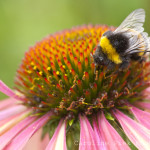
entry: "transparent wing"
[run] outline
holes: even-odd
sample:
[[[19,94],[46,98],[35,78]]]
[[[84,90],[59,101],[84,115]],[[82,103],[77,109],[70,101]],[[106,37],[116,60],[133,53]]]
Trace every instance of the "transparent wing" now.
[[[114,33],[121,32],[125,32],[129,30],[130,29],[132,29],[139,32],[140,33],[144,31],[144,28],[142,27],[144,22],[145,22],[145,13],[144,9],[137,9],[135,10],[130,14],[125,19],[121,24],[114,32]]]
[[[150,37],[147,36],[149,35],[145,32],[141,32],[143,33],[140,33],[130,37],[129,42],[130,47],[126,50],[125,55],[131,54],[135,53],[146,52],[150,51]]]

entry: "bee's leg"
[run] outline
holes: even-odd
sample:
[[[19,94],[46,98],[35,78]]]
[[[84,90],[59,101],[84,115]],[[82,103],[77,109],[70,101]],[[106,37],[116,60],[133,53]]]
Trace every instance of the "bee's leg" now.
[[[145,56],[139,56],[136,54],[137,55],[132,55],[131,58],[132,60],[137,61],[141,63],[145,62],[146,60]]]
[[[119,67],[119,71],[122,71],[128,68],[129,64],[129,61],[123,61]]]
[[[141,57],[138,61],[141,63],[145,62],[146,61],[146,57]]]
[[[115,66],[115,64],[113,62],[109,61],[109,63],[107,65],[107,70],[113,70]]]
[[[142,57],[137,54],[133,54],[135,55],[131,55],[131,60],[138,61],[141,59],[141,58]]]
[[[95,74],[98,69],[99,68],[97,64],[95,64],[94,73]]]

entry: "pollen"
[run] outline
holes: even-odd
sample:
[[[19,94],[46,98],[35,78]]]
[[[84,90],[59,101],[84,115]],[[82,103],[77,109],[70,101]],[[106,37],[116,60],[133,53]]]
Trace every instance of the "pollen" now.
[[[38,68],[35,66],[34,65],[33,70],[36,70]]]
[[[42,77],[43,73],[41,70],[39,73]]]
[[[123,99],[128,99],[129,103],[139,99],[140,95],[139,93],[148,86],[149,75],[146,70],[150,70],[150,65],[147,61],[141,65],[138,62],[130,65],[128,69],[120,73],[117,68],[108,72],[106,67],[102,66],[100,68],[96,68],[92,55],[93,55],[96,49],[102,34],[108,30],[114,30],[114,27],[110,27],[103,25],[88,25],[86,26],[74,27],[74,28],[55,33],[45,38],[27,51],[23,60],[19,68],[18,67],[15,83],[15,88],[20,92],[25,95],[25,99],[26,101],[25,106],[38,109],[39,114],[43,114],[51,110],[57,115],[64,117],[71,113],[73,117],[77,117],[79,113],[85,113],[87,116],[92,114],[101,109],[103,109],[106,111],[113,107],[118,108],[124,108],[124,106],[119,102]],[[39,107],[41,103],[43,107]]]
[[[47,70],[50,71],[51,69],[51,67],[47,67]]]
[[[55,73],[58,75],[61,73],[58,71]]]

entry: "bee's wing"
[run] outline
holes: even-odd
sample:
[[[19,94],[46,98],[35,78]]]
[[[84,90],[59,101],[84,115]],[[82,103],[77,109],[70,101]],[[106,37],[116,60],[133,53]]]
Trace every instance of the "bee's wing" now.
[[[147,36],[149,35],[145,32],[141,32],[143,33],[136,34],[129,39],[129,45],[130,45],[128,49],[125,51],[125,55],[136,53],[142,52],[146,52],[150,51],[150,37]]]
[[[126,18],[121,24],[114,32],[115,33],[121,32],[125,32],[129,30],[130,29],[132,29],[139,32],[139,33],[143,32],[144,28],[142,27],[144,22],[145,22],[145,13],[144,9],[137,9],[135,10],[130,14]]]

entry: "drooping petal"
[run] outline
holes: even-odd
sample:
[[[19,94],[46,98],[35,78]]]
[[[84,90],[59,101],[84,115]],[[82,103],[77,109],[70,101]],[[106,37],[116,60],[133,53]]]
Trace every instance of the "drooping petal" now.
[[[5,124],[12,120],[13,119],[14,119],[20,115],[20,113],[15,115],[14,115],[10,117],[4,119],[0,121],[0,128]]]
[[[149,150],[150,148],[150,130],[147,129],[147,128],[133,120],[118,110],[116,108],[113,112],[114,116],[116,117],[123,129],[126,134],[131,141],[138,149],[143,150]]]
[[[150,129],[150,113],[145,111],[143,111],[133,106],[131,106],[131,109],[130,109],[136,118],[140,123],[141,124],[145,126],[146,128]]]
[[[0,91],[10,97],[16,98],[16,99],[20,100],[24,100],[23,96],[20,96],[16,94],[4,83],[0,80]]]
[[[106,150],[107,147],[106,146],[104,143],[104,139],[103,139],[101,134],[100,133],[97,123],[96,116],[93,120],[93,124],[94,132],[97,142],[98,146],[100,150]]]
[[[143,95],[146,96],[147,100],[148,99],[150,98],[150,87],[149,87],[143,91]]]
[[[27,143],[23,149],[24,150],[45,150],[45,149],[49,142],[49,136],[50,135],[46,134],[43,140],[42,137],[41,139],[43,130],[42,128],[38,130],[31,138]]]
[[[15,126],[7,132],[0,137],[0,149],[3,149],[11,140],[13,138],[22,130],[32,122],[36,117],[28,117],[22,121]]]
[[[0,110],[5,109],[8,107],[12,106],[16,104],[16,99],[13,98],[10,98],[0,101]]]
[[[40,148],[41,146],[41,149],[45,150],[49,142],[50,138],[49,139],[49,134],[47,133],[44,138],[41,142],[40,144],[41,144]]]
[[[80,139],[79,150],[97,150],[98,148],[98,144],[96,138],[96,136],[94,134],[93,128],[92,128],[90,123],[86,117],[84,116],[79,115],[81,116],[79,116],[80,120]]]
[[[47,150],[67,150],[66,145],[66,122],[62,119],[59,123],[59,124],[55,132],[48,145],[46,149]]]
[[[149,87],[144,90],[150,93],[150,87]],[[149,83],[150,83],[150,82],[149,81]]]
[[[49,113],[48,113],[41,117],[37,120],[34,122],[24,130],[16,137],[12,140],[10,144],[6,147],[6,150],[14,149],[15,150],[19,150],[23,148],[34,133],[44,125],[49,119],[52,114],[50,111]]]
[[[133,104],[141,108],[146,109],[150,109],[150,102],[136,102]]]
[[[98,121],[100,133],[101,134],[103,139],[104,139],[104,143],[107,148],[105,149],[111,150],[109,149],[122,150],[130,150],[130,148],[129,147],[118,133],[111,125],[107,120],[105,117],[103,112],[102,111],[99,115],[98,113]]]
[[[0,121],[4,119],[12,116],[20,113],[26,110],[28,108],[22,105],[16,105],[14,106],[13,106],[7,109],[5,109],[1,111],[0,112]]]
[[[31,112],[31,110],[27,110],[23,112],[18,114],[14,117],[12,117],[9,119],[3,122],[3,124],[1,124],[0,129],[0,135],[4,134],[6,132],[14,126],[19,122],[28,116]]]

